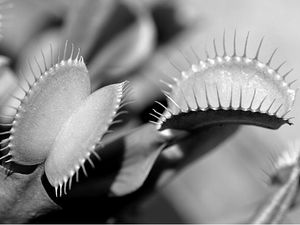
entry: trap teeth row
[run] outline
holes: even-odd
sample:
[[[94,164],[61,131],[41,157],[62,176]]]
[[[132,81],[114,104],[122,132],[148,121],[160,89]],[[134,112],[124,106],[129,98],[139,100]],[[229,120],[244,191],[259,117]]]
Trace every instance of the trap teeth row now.
[[[165,85],[166,89],[164,93],[167,99],[168,103],[164,113],[159,113],[155,110],[151,115],[155,118],[158,129],[165,129],[174,127],[174,123],[176,123],[176,128],[180,130],[180,123],[184,128],[186,122],[195,124],[194,128],[201,127],[203,122],[206,124],[211,117],[218,118],[219,123],[236,123],[257,125],[274,129],[279,128],[283,123],[291,124],[287,115],[291,111],[295,98],[295,91],[291,86],[295,81],[288,83],[286,79],[292,70],[282,74],[279,72],[284,63],[274,68],[270,65],[277,49],[274,50],[267,62],[260,61],[259,57],[263,42],[263,39],[260,41],[254,58],[249,57],[247,53],[247,48],[249,37],[249,32],[246,37],[242,55],[237,55],[236,38],[236,32],[234,33],[233,44],[233,54],[228,56],[225,42],[226,36],[224,31],[223,36],[223,55],[218,53],[215,40],[213,42],[215,57],[207,56],[206,60],[201,60],[196,56],[199,59],[197,64],[190,64],[190,69],[183,71],[179,71],[179,75],[173,75],[173,82],[160,81]],[[239,113],[230,113],[217,114],[213,111],[239,111]],[[193,112],[198,112],[203,115],[201,117],[184,115],[183,114],[197,115]],[[172,77],[169,73],[168,77]],[[176,118],[180,120],[176,122]],[[193,122],[187,120],[194,120]]]

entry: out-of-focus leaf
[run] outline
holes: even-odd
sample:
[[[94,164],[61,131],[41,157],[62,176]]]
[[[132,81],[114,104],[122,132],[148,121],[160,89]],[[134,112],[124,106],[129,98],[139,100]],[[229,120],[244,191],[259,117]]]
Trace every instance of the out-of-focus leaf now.
[[[14,111],[16,110],[6,107],[2,107],[5,105],[15,105],[19,104],[17,100],[15,99],[11,99],[10,95],[17,89],[17,79],[14,73],[9,69],[8,64],[9,61],[6,57],[2,56],[0,58],[0,115],[11,115],[16,112]],[[0,117],[0,121],[3,123],[9,122],[10,118]]]
[[[91,80],[96,84],[100,86],[106,83],[110,82],[115,81],[122,78],[119,76],[125,75],[132,71],[143,64],[149,57],[154,48],[155,40],[155,29],[154,25],[149,16],[146,12],[139,10],[137,17],[137,21],[121,34],[112,42],[106,46],[103,50],[98,53],[93,60],[90,65]]]
[[[15,76],[12,71],[8,68],[9,59],[3,56],[0,56],[0,106],[7,102],[8,97],[17,86],[17,80]]]
[[[147,126],[137,132],[133,133],[126,138],[125,143],[125,147],[124,158],[121,164],[121,168],[112,184],[111,189],[112,194],[117,196],[121,196],[127,194],[136,190],[141,186],[147,177],[156,159],[166,144],[163,144],[160,136],[154,131],[152,126]]]
[[[64,40],[69,40],[74,43],[81,48],[81,53],[85,59],[86,63],[88,64],[93,54],[95,54],[95,51],[104,47],[105,43],[109,41],[115,33],[122,29],[122,25],[128,23],[128,11],[122,12],[120,2],[107,0],[86,0],[88,1],[75,0],[67,14],[65,27],[63,29],[62,45],[64,44]],[[117,16],[117,12],[121,12],[122,13]]]
[[[6,11],[7,18],[5,18],[5,27],[4,31],[5,33],[3,41],[0,45],[2,51],[5,51],[8,55],[12,56],[13,60],[18,58],[18,55],[29,42],[35,39],[35,36],[39,34],[45,27],[54,25],[62,19],[62,16],[66,8],[62,1],[56,1],[34,0],[21,1],[13,0],[9,2],[11,2],[13,6],[12,8]],[[67,0],[63,1],[66,2]]]
[[[220,126],[213,126],[206,128],[197,130],[189,136],[178,143],[178,144],[171,146],[164,151],[162,155],[167,165],[169,161],[170,166],[177,169],[181,169],[197,160],[220,144],[236,132],[239,126],[237,125],[228,125]]]
[[[125,1],[100,1],[90,0],[87,2],[77,1],[68,15],[63,37],[73,42],[78,46],[80,46],[81,50],[89,69],[94,90],[105,83],[112,83],[110,76],[116,82],[116,75],[120,80],[119,75],[126,74],[134,69],[146,60],[154,47],[155,39],[155,28],[148,12],[141,6],[139,2]]]

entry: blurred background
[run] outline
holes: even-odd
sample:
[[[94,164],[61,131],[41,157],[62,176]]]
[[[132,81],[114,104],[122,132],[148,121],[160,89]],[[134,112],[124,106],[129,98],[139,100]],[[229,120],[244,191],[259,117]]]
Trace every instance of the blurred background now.
[[[132,83],[137,101],[130,108],[131,116],[122,129],[130,129],[142,125],[150,119],[149,114],[155,100],[165,101],[155,82],[167,75],[172,76],[177,72],[170,64],[170,60],[182,70],[188,66],[184,56],[194,63],[196,59],[191,49],[195,51],[201,59],[205,57],[205,48],[213,56],[212,39],[216,39],[218,49],[222,54],[221,41],[224,28],[227,36],[226,43],[232,53],[233,31],[237,29],[237,39],[238,53],[242,53],[246,34],[250,30],[249,49],[249,57],[254,57],[261,36],[266,36],[262,49],[261,60],[265,63],[275,48],[280,48],[272,63],[274,68],[287,59],[280,72],[284,73],[294,68],[288,80],[298,79],[300,48],[300,2],[295,0],[254,0],[250,1],[232,0],[123,0],[118,1],[106,0],[14,0],[12,8],[0,10],[4,16],[2,29],[3,39],[0,45],[0,53],[10,59],[1,59],[0,92],[0,104],[4,104],[8,95],[15,87],[19,69],[23,69],[25,77],[29,69],[26,62],[36,56],[41,61],[40,50],[44,50],[48,63],[50,53],[49,42],[55,51],[63,47],[66,39],[80,48],[90,73],[94,90],[105,85],[129,79]],[[263,203],[276,189],[268,185],[268,177],[261,171],[272,170],[271,156],[285,149],[287,142],[299,139],[300,113],[300,103],[298,98],[290,115],[297,118],[292,119],[293,126],[285,125],[276,131],[250,126],[242,126],[228,138],[216,146],[207,155],[198,158],[182,169],[175,171],[165,171],[153,193],[134,206],[124,210],[112,222],[147,223],[243,223],[248,221]],[[286,218],[286,223],[300,223],[300,208],[295,205]],[[201,142],[192,147],[201,149]],[[34,65],[34,70],[38,72],[38,67]]]

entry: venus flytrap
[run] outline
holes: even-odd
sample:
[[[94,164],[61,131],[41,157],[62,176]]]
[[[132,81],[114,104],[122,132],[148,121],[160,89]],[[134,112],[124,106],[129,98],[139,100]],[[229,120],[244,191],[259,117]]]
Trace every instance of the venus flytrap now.
[[[86,160],[93,164],[90,158],[91,153],[100,158],[95,151],[96,146],[101,144],[103,136],[108,132],[110,126],[120,121],[113,119],[123,113],[117,111],[127,104],[126,99],[131,89],[128,86],[128,82],[107,86],[97,91],[90,95],[90,82],[87,69],[78,49],[75,57],[73,56],[74,48],[72,44],[71,54],[68,58],[66,55],[68,44],[66,41],[62,60],[58,57],[56,64],[51,53],[51,64],[48,69],[44,59],[44,69],[38,76],[33,73],[34,80],[32,84],[27,80],[27,88],[20,87],[24,92],[24,98],[15,97],[20,103],[18,107],[11,106],[17,111],[9,124],[2,124],[6,127],[10,127],[10,129],[1,133],[1,135],[10,135],[1,141],[2,152],[6,151],[1,158],[5,164],[14,163],[25,165],[32,165],[45,163],[45,172],[50,182],[62,196],[62,188],[66,194],[67,182],[70,189],[73,176],[76,176],[76,181],[78,181],[78,172],[81,168],[86,174],[84,164]]]
[[[284,124],[292,124],[286,116],[290,111],[295,99],[296,91],[291,88],[292,82],[288,83],[286,78],[291,71],[282,75],[278,72],[283,63],[276,68],[271,67],[271,62],[276,50],[272,54],[266,63],[259,61],[259,55],[263,41],[261,40],[254,58],[250,58],[247,53],[247,49],[249,34],[247,34],[242,56],[238,56],[236,44],[236,32],[234,33],[233,48],[233,55],[228,55],[225,43],[225,31],[223,37],[223,54],[218,53],[215,41],[213,42],[215,55],[214,57],[207,56],[206,60],[200,60],[197,54],[198,64],[191,64],[189,69],[185,71],[179,71],[179,76],[173,76],[173,83],[164,82],[169,90],[164,92],[168,102],[168,107],[164,107],[165,111],[162,115],[154,110],[153,116],[158,119],[157,126],[158,130],[171,129],[177,129],[190,130],[215,124],[230,124],[234,123],[243,124],[250,124],[264,127],[272,129],[277,129]]]

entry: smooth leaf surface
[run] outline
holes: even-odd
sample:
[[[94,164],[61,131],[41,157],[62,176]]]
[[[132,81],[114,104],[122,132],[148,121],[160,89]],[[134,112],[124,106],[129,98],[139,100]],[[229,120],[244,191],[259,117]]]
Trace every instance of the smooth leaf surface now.
[[[105,134],[113,120],[116,113],[120,105],[123,95],[123,88],[124,83],[119,83],[121,84],[110,85],[98,90],[88,97],[83,103],[71,116],[63,125],[57,136],[50,153],[45,163],[45,168],[46,174],[51,184],[56,187],[60,186],[71,178],[83,165],[86,159],[88,159],[94,150],[95,146],[100,143],[104,134]]]

